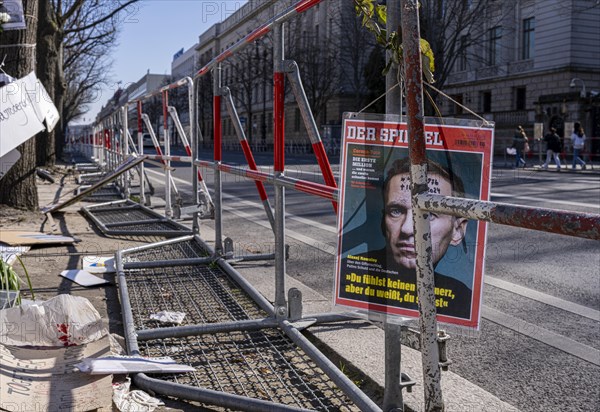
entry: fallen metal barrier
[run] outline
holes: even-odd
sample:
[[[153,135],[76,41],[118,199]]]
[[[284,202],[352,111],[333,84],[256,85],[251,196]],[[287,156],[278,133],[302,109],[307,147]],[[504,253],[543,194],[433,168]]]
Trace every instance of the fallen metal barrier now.
[[[328,314],[292,320],[277,318],[274,307],[222,258],[218,255],[196,235],[184,237],[121,251],[116,254],[117,273],[128,352],[145,356],[170,356],[180,363],[194,366],[197,370],[186,375],[156,376],[137,374],[133,380],[138,387],[161,394],[242,410],[255,411],[342,410],[381,411],[379,407],[302,335],[300,330],[321,320],[327,321],[347,319],[344,315]],[[149,315],[163,310],[185,312],[186,316],[183,326],[161,327],[150,320]]]
[[[122,200],[118,201],[96,204],[84,207],[81,209],[84,214],[91,219],[102,232],[107,235],[123,235],[176,237],[192,233],[192,231],[185,226],[163,216],[153,210],[131,200]]]

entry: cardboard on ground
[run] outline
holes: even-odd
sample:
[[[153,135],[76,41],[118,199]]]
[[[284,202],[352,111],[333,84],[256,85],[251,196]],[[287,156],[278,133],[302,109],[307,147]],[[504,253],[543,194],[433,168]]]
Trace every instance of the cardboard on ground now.
[[[66,270],[61,272],[60,276],[64,277],[82,286],[88,287],[101,285],[109,283],[108,281],[100,278],[84,270],[76,270]]]
[[[0,409],[11,411],[86,411],[104,408],[111,411],[112,397],[112,375],[90,375],[79,372],[75,367],[83,358],[105,356],[110,354],[108,334],[101,339],[84,345],[61,348],[33,349],[22,347],[0,345]]]
[[[54,244],[68,244],[73,243],[77,240],[71,237],[59,235],[51,235],[40,232],[18,231],[0,230],[0,242],[13,246],[19,245],[22,246],[36,246]]]

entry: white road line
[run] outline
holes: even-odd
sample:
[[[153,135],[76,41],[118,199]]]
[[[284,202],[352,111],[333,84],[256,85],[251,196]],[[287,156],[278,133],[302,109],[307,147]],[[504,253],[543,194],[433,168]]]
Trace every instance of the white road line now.
[[[531,289],[506,281],[490,276],[485,275],[485,283],[490,285],[533,300],[585,317],[600,322],[600,311],[590,308],[568,301]]]
[[[483,317],[499,325],[513,330],[524,335],[591,363],[600,366],[600,351],[596,349],[580,343],[562,335],[553,332],[510,315],[504,313],[490,307],[483,305],[482,312]]]
[[[600,208],[600,204],[596,204],[576,202],[542,198],[529,196],[521,196],[501,193],[493,192],[491,194],[492,197],[500,197],[531,201],[540,202],[540,201],[549,203],[560,204],[564,205],[581,207],[594,208]]]

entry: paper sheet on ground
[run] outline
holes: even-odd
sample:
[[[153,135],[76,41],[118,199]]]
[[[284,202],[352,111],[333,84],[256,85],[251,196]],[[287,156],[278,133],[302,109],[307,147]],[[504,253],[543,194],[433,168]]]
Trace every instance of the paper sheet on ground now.
[[[82,269],[90,273],[115,273],[114,257],[85,256],[84,256],[82,260]]]
[[[22,346],[64,346],[81,345],[98,340],[108,333],[102,322],[100,315],[90,302],[82,297],[61,294],[41,304],[24,305],[0,311],[0,344]]]
[[[89,287],[95,286],[102,285],[109,283],[107,280],[98,277],[84,270],[66,270],[61,272],[60,276],[64,277],[82,286]]]
[[[127,356],[111,356],[109,357],[84,359],[76,366],[82,372],[93,374],[120,374],[137,373],[141,372],[146,373],[178,373],[193,372],[195,369],[191,366],[177,364],[171,357],[150,358]]]
[[[100,340],[83,345],[60,348],[34,349],[0,345],[0,409],[11,411],[87,411],[102,408],[110,409],[112,401],[112,375],[97,376],[80,373],[74,366],[83,358],[94,356],[103,356],[109,354],[108,334]]]

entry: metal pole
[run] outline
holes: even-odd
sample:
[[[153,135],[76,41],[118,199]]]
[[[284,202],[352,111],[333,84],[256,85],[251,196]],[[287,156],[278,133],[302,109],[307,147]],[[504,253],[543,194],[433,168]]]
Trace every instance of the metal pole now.
[[[163,112],[163,130],[165,154],[166,156],[170,156],[170,142],[168,130],[168,90],[163,90],[162,94]],[[165,217],[172,217],[173,213],[172,212],[171,187],[171,174],[170,161],[167,157],[166,164],[167,167],[165,171],[165,199],[166,203],[165,208]]]
[[[397,324],[389,322],[386,316],[384,320],[385,346],[385,384],[383,404],[383,411],[387,412],[395,410],[404,410],[401,385],[401,326]],[[399,30],[400,24],[400,0],[389,0],[387,6],[387,22],[386,26],[388,33]],[[397,114],[401,115],[401,95],[399,87],[394,89],[386,95],[386,113],[391,114]],[[386,90],[389,90],[396,85],[398,77],[399,68],[392,66],[386,77]],[[390,55],[386,53],[386,60],[392,59]]]
[[[221,82],[221,64],[218,64],[213,71],[213,97],[214,147],[214,162],[218,165],[222,163],[221,132]],[[215,205],[215,251],[218,255],[223,251],[222,236],[222,190],[221,171],[217,169],[214,173],[215,195],[214,201]]]
[[[129,146],[128,117],[128,105],[126,102],[122,110],[123,112],[121,140],[122,142],[122,154],[121,163],[128,157],[130,150]],[[127,177],[130,176],[129,172],[125,174],[124,183],[124,190],[125,196],[128,200],[130,197],[130,184],[129,186],[130,179]]]
[[[137,100],[137,123],[138,131],[137,135],[138,147],[138,153],[143,157],[143,134],[142,111],[142,104],[141,100]],[[139,181],[140,193],[140,203],[146,206],[145,185],[145,177],[144,164],[142,161],[139,166],[139,175],[140,183]]]
[[[198,138],[195,125],[196,119],[195,120],[196,112],[195,108],[196,106],[196,102],[194,90],[194,80],[190,77],[185,77],[188,84],[189,119],[190,125],[190,155],[192,158],[192,185],[194,196],[194,204],[199,205],[199,197],[198,192],[199,186],[199,182],[202,178],[197,166],[193,161],[198,158],[197,147]],[[198,212],[193,212],[192,232],[196,234],[199,233],[199,221]]]
[[[274,46],[273,51],[274,71],[274,172],[276,177],[284,176],[284,166],[285,162],[284,155],[285,140],[284,125],[284,83],[285,79],[284,68],[284,33],[282,24],[275,24],[273,36]],[[285,251],[285,188],[281,186],[275,186],[275,193],[275,303],[275,315],[280,319],[287,318],[287,308],[285,292],[285,274],[286,270]]]
[[[444,407],[441,386],[441,374],[439,363],[434,285],[434,276],[432,256],[432,242],[428,212],[418,207],[416,200],[418,194],[428,192],[427,175],[427,161],[423,122],[424,114],[419,20],[417,0],[402,0],[402,32],[404,56],[404,78],[406,83],[409,143],[409,154],[411,162],[411,185],[413,212],[415,247],[417,254],[417,264],[416,268],[420,318],[421,344],[425,407],[426,411],[443,411]]]

